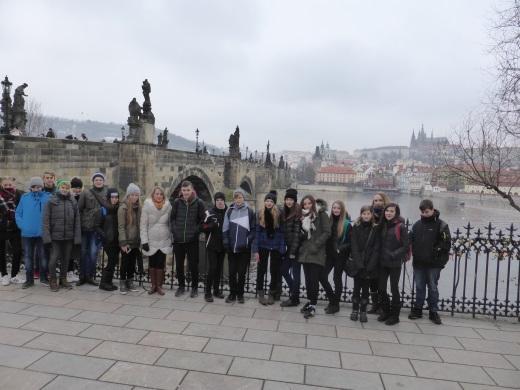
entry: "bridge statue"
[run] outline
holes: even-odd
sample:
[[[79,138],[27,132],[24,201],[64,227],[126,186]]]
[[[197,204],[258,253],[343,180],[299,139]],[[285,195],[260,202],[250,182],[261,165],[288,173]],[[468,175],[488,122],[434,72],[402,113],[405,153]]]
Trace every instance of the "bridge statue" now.
[[[155,137],[155,117],[151,110],[151,102],[150,98],[151,88],[149,81],[145,79],[142,85],[142,89],[144,100],[142,108],[135,97],[130,102],[128,106],[129,113],[128,122],[129,130],[126,142],[137,143],[153,144]],[[165,143],[163,138],[161,144]]]
[[[240,140],[240,132],[238,124],[234,133],[230,135],[229,140],[229,153],[230,157],[235,158],[240,158],[240,148],[239,144]]]

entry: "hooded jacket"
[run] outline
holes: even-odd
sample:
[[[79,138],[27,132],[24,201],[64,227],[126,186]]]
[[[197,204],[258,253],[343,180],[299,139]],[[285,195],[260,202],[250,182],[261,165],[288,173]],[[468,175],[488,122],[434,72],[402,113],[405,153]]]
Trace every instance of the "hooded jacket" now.
[[[439,218],[440,214],[438,210],[434,210],[434,215],[429,218],[422,218],[413,225],[410,237],[412,248],[413,263],[414,267],[437,267],[444,268],[449,259],[449,253],[451,246],[451,237],[449,227],[444,221]]]
[[[118,210],[120,203],[108,209],[104,209],[101,219],[101,223],[99,227],[99,234],[103,240],[103,245],[105,248],[110,247],[119,247],[118,234]]]
[[[385,220],[382,224],[382,237],[380,263],[381,267],[400,268],[405,259],[409,249],[408,229],[407,228],[404,219],[397,213],[394,219],[390,221]],[[400,233],[396,233],[398,228]],[[398,234],[401,236],[398,239]]]
[[[227,206],[223,209],[219,209],[215,206],[210,210],[206,211],[206,216],[204,220],[202,225],[202,229],[206,236],[206,248],[213,251],[218,252],[222,252],[226,250],[223,241],[223,228],[225,215],[228,209]]]
[[[118,209],[117,219],[118,221],[118,235],[119,245],[122,246],[128,245],[132,248],[139,248],[140,244],[140,226],[141,206],[133,207],[134,216],[131,224],[127,219],[127,213],[128,207],[126,202],[121,202]]]
[[[378,261],[380,256],[381,236],[379,230],[379,226],[375,225],[370,222],[359,221],[355,223],[352,228],[351,243],[351,257],[357,271],[356,277],[368,279],[377,278]]]
[[[40,191],[35,192],[29,192],[24,194],[21,198],[15,212],[16,224],[20,228],[22,237],[33,238],[42,236],[42,218],[45,204],[49,201],[50,195],[48,192]]]
[[[252,243],[255,237],[256,223],[255,213],[251,210],[245,201],[241,206],[237,206],[234,202],[230,207],[225,214],[223,228],[223,242],[225,247],[228,251],[233,253],[250,252]]]
[[[140,224],[140,233],[141,243],[144,244],[148,243],[149,247],[149,251],[143,250],[143,254],[147,256],[151,256],[159,250],[165,254],[170,254],[172,251],[171,235],[169,223],[170,215],[172,207],[170,202],[166,201],[160,210],[157,208],[152,200],[153,199],[146,199],[142,208]]]
[[[197,240],[200,232],[201,232],[201,225],[205,218],[205,207],[202,201],[194,195],[187,202],[182,198],[176,198],[173,203],[170,215],[170,229],[172,233],[173,243],[189,243]]]
[[[313,222],[315,228],[311,232],[310,239],[307,234],[301,235],[302,239],[300,247],[298,261],[302,263],[312,263],[324,266],[326,261],[326,244],[331,234],[331,227],[330,220],[326,212],[327,204],[323,199],[317,199],[316,204],[318,209],[317,214]]]
[[[64,195],[58,192],[53,194],[45,205],[44,209],[42,227],[42,239],[44,244],[48,244],[55,241],[73,240],[76,245],[81,244],[81,235],[80,216],[76,201],[70,194]]]
[[[331,235],[327,241],[327,258],[334,258],[339,257],[345,259],[350,255],[351,245],[351,223],[350,218],[347,214],[343,227],[343,232],[341,237],[337,237],[337,228],[339,220],[333,216],[330,218],[331,228]]]

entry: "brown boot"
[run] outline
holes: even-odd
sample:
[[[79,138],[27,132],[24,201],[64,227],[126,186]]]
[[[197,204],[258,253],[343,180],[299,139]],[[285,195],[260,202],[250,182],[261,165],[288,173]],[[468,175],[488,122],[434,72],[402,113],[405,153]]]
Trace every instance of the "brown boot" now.
[[[150,267],[149,269],[149,273],[151,281],[151,286],[149,291],[148,292],[149,295],[154,294],[157,290],[157,284],[156,279],[157,275],[156,273],[156,269]]]
[[[59,280],[59,284],[61,288],[68,289],[68,290],[72,289],[72,285],[67,281],[67,277],[65,276],[60,276]]]
[[[49,282],[50,290],[54,292],[56,292],[60,289],[59,288],[56,277],[51,277]]]
[[[162,287],[164,280],[164,273],[165,273],[164,269],[156,269],[156,290],[158,294],[162,296],[166,294],[162,288]]]

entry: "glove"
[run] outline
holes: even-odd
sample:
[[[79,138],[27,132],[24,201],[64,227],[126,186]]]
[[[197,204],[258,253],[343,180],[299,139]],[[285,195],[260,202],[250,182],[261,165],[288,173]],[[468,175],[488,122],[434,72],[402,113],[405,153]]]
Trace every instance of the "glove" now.
[[[147,252],[150,250],[149,244],[147,243],[143,244],[142,245],[142,249]]]

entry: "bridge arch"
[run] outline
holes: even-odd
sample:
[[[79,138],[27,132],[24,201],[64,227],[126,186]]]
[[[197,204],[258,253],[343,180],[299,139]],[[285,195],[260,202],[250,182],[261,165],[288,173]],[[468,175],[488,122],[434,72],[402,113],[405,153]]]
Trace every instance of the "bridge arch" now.
[[[181,173],[173,182],[170,188],[170,200],[172,201],[179,196],[182,182],[186,180],[190,181],[193,185],[198,197],[206,203],[210,205],[213,201],[212,197],[215,191],[214,187],[206,173],[202,169],[193,167],[181,172]]]
[[[251,180],[248,176],[244,176],[240,181],[239,187],[251,195],[254,195],[254,187]]]

